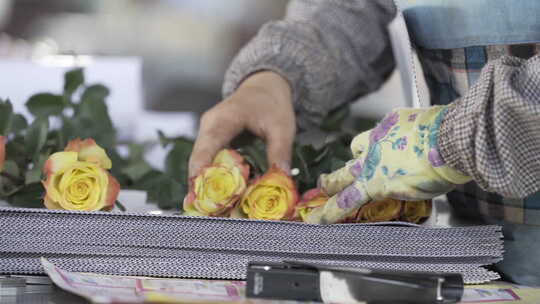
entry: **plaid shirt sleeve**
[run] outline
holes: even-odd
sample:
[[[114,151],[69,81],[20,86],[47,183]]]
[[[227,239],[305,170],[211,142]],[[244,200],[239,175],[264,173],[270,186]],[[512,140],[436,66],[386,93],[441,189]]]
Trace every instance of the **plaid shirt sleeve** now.
[[[540,190],[540,55],[536,55],[527,61],[516,57],[504,56],[487,64],[483,69],[478,82],[468,90],[468,92],[450,106],[450,110],[443,121],[439,137],[439,146],[444,160],[451,166],[471,176],[483,190],[497,193],[509,198],[521,198]]]
[[[268,23],[261,29],[256,37],[242,49],[233,61],[225,76],[223,91],[225,97],[229,96],[247,76],[262,70],[270,70],[278,73],[288,80],[291,87],[299,125],[318,124],[328,111],[344,103],[375,90],[383,83],[394,67],[394,63],[386,26],[392,19],[395,14],[395,8],[391,0],[292,0],[289,5],[286,17],[282,20]]]

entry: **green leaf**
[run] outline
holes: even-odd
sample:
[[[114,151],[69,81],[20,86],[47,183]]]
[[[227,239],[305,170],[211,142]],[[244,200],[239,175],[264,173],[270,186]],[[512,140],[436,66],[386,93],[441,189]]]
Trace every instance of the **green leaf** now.
[[[48,119],[46,118],[37,118],[29,127],[26,134],[25,139],[25,144],[27,148],[28,154],[34,158],[38,155],[40,151],[43,147],[47,139],[47,135],[49,126]]]
[[[321,129],[328,131],[337,131],[341,130],[343,123],[349,115],[350,111],[350,108],[348,104],[346,104],[336,109],[328,114],[324,119],[321,125]]]
[[[121,169],[121,172],[126,175],[133,181],[137,181],[148,173],[153,170],[152,169],[150,165],[149,165],[145,162],[141,160],[142,161],[135,162]]]
[[[313,179],[313,178],[310,172],[310,163],[307,157],[310,157],[312,161],[316,157],[308,153],[304,153],[304,151],[308,151],[310,146],[305,146],[301,147],[296,144],[293,151],[293,167],[300,169],[300,174],[296,178],[301,180],[305,182],[308,182]]]
[[[168,137],[160,130],[157,131],[159,141],[163,148],[170,144],[174,144],[178,142],[185,143],[183,144],[189,145],[193,145],[194,141],[193,140],[186,137],[181,136],[179,137]]]
[[[47,117],[53,115],[60,115],[64,108],[63,97],[58,95],[54,95],[49,93],[41,93],[32,96],[27,102],[26,105],[30,113],[37,117]]]
[[[15,207],[34,208],[43,208],[43,199],[45,191],[41,183],[33,183],[26,186],[14,194],[8,197],[7,201],[11,205]]]
[[[182,201],[186,193],[187,185],[184,185],[176,181],[171,177],[156,170],[150,172],[140,179],[132,188],[135,189],[148,191],[148,201],[157,203],[159,208],[164,209],[171,209],[182,210]]]
[[[351,152],[348,144],[346,145],[343,143],[338,141],[334,143],[329,146],[330,147],[332,156],[333,156],[340,159],[344,161],[349,161],[352,157],[352,152]]]
[[[23,131],[28,127],[28,123],[26,119],[23,115],[19,114],[15,114],[14,116],[13,114],[13,119],[11,125],[11,132],[18,133],[22,132]]]
[[[331,160],[331,164],[330,171],[332,172],[341,168],[345,166],[346,162],[340,159],[336,158],[332,158]]]
[[[144,161],[144,158],[145,146],[141,144],[130,143],[132,144],[129,144],[129,162],[134,163],[132,162],[137,162]]]
[[[13,118],[13,110],[11,102],[8,100],[4,101],[0,100],[0,135],[6,135],[9,133]]]
[[[110,93],[108,88],[103,85],[99,84],[95,85],[92,85],[86,88],[86,89],[83,93],[82,98],[81,96],[81,101],[88,100],[104,100],[109,94]]]
[[[20,168],[26,168],[26,166],[30,157],[28,153],[27,147],[25,143],[25,138],[22,136],[17,136],[10,140],[6,145],[6,159],[14,160]]]
[[[248,162],[253,170],[252,171],[253,175],[262,174],[268,170],[268,166],[266,156],[265,147],[263,142],[258,139],[255,143],[244,147],[240,149],[240,152]]]
[[[83,69],[79,68],[66,72],[64,76],[64,93],[66,97],[71,98],[71,96],[84,82],[84,78]]]
[[[115,203],[115,204],[120,211],[125,212],[127,210],[125,206],[119,201],[117,200]]]
[[[99,145],[106,149],[113,149],[116,145],[116,132],[108,112],[108,108],[105,102],[105,98],[108,94],[108,89],[101,85],[94,85],[87,88],[84,92],[75,114],[72,120],[74,127],[74,132],[72,136],[84,138],[94,138]]]
[[[192,142],[177,141],[172,150],[168,154],[165,160],[165,172],[171,177],[175,180],[185,185],[187,184],[188,168],[189,157],[190,157],[193,146]]]
[[[182,210],[182,203],[183,199],[186,194],[185,186],[173,180],[161,182],[156,190],[158,193],[158,197],[157,201],[158,205],[161,209],[171,209]]]
[[[40,154],[37,160],[33,162],[33,167],[27,171],[26,170],[25,177],[25,184],[31,184],[40,182],[42,179],[42,174],[44,165],[47,160],[49,156],[48,154]]]
[[[4,164],[4,167],[2,172],[6,172],[11,175],[17,177],[19,177],[21,172],[17,164],[14,160],[8,159],[7,159]]]

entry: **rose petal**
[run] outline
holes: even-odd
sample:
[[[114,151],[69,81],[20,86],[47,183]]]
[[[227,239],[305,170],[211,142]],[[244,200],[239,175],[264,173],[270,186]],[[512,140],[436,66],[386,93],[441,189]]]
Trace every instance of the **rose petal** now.
[[[195,207],[193,203],[195,199],[195,193],[191,191],[190,191],[186,197],[184,198],[183,205],[183,211],[184,209],[183,215],[188,216],[208,216],[204,214],[199,212]]]
[[[55,210],[59,210],[63,209],[60,205],[51,199],[47,196],[45,196],[44,199],[44,204],[47,209]]]
[[[116,179],[116,178],[111,175],[111,174],[107,172],[108,176],[108,185],[106,194],[105,199],[105,207],[103,208],[113,208],[118,197],[120,189],[120,185]]]
[[[303,193],[301,200],[302,202],[309,201],[321,196],[325,196],[326,198],[326,194],[319,188],[313,188]]]
[[[43,171],[46,176],[56,173],[63,170],[68,167],[77,162],[77,156],[78,156],[76,152],[56,152],[49,156],[48,160],[45,162]]]
[[[5,147],[6,141],[5,136],[0,136],[0,172],[3,170],[5,161]]]
[[[95,141],[91,138],[83,140],[77,138],[77,139],[70,141],[64,150],[65,151],[69,151],[78,152],[78,159],[82,161],[86,161],[94,163],[105,169],[110,169],[112,166],[112,162],[106,153],[104,149],[97,145]]]
[[[244,159],[239,153],[234,150],[230,149],[223,149],[216,155],[213,161],[213,164],[226,166],[231,167],[238,167],[242,173],[242,175],[246,181],[249,177],[249,166]]]
[[[392,199],[386,199],[381,201],[372,202],[365,205],[360,209],[359,218],[357,218],[361,221],[373,222],[390,221],[396,219],[400,215],[403,205],[401,201]]]

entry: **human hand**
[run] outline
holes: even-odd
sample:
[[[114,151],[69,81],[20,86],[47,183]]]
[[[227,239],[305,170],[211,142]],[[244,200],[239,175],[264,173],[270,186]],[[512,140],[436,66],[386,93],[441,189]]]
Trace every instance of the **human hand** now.
[[[323,174],[319,179],[319,186],[331,197],[324,206],[319,207],[310,212],[305,221],[311,223],[320,223],[325,224],[338,222],[363,205],[373,200],[377,201],[388,198],[411,201],[427,200],[450,191],[457,185],[468,182],[470,178],[447,166],[439,153],[437,140],[440,126],[446,112],[446,106],[440,106],[423,109],[399,109],[389,114],[373,129],[360,134],[353,139],[351,146],[354,159],[348,162],[346,166],[330,174]]]
[[[296,131],[295,117],[292,103],[291,90],[287,81],[276,73],[266,71],[254,74],[245,80],[233,94],[203,114],[200,124],[199,132],[189,162],[189,176],[192,177],[197,175],[203,167],[209,165],[216,154],[245,129],[266,141],[267,157],[269,165],[275,164],[286,172],[289,172],[292,145]]]

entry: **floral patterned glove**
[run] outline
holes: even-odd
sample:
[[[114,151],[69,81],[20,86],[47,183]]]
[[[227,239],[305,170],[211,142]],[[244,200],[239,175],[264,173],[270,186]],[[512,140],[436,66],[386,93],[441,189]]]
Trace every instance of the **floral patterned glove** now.
[[[360,134],[353,139],[351,146],[354,159],[348,162],[346,166],[330,174],[323,174],[319,179],[319,186],[331,197],[324,206],[313,209],[306,217],[307,222],[324,224],[335,223],[346,217],[352,212],[363,205],[373,200],[382,200],[388,198],[411,201],[426,200],[451,191],[456,185],[468,182],[471,178],[445,165],[439,153],[437,144],[440,125],[447,110],[446,105],[421,109],[399,109],[389,114],[373,129]]]

